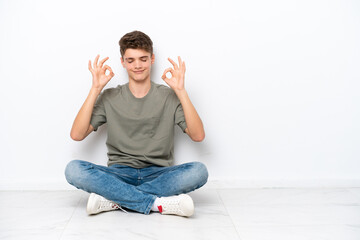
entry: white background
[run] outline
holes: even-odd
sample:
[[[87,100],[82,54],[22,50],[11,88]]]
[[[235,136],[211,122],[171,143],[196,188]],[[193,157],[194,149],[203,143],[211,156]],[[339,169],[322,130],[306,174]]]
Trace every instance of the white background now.
[[[167,57],[175,59],[179,54],[187,65],[185,87],[205,126],[206,138],[202,143],[194,143],[176,125],[175,152],[176,164],[192,161],[200,161],[206,164],[210,173],[209,184],[225,186],[332,186],[337,185],[360,186],[360,126],[360,87],[360,1],[230,1],[226,0],[138,1],[41,1],[0,0],[0,101],[1,105],[0,166],[0,189],[73,189],[64,178],[64,167],[71,159],[80,159],[106,165],[106,125],[80,143],[70,139],[71,124],[91,88],[91,75],[86,65],[98,55],[111,58],[107,61],[116,75],[105,88],[113,87],[128,82],[126,72],[120,64],[119,39],[127,32],[139,30],[148,34],[154,43],[156,61],[153,70],[152,81],[166,85],[160,77],[165,68],[170,67]]]

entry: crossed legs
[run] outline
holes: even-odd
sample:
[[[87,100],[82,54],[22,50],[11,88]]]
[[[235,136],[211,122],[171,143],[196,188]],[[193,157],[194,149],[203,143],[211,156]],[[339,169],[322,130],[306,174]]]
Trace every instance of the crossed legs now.
[[[94,164],[86,161],[78,160],[73,160],[66,165],[65,174],[66,178],[69,183],[77,188],[90,193],[95,193],[124,207],[145,214],[149,214],[156,198],[176,195],[193,191],[201,187],[207,182],[208,174],[205,165],[199,162],[192,162],[169,167],[161,167],[155,166],[139,169],[121,165],[113,165],[109,167]]]

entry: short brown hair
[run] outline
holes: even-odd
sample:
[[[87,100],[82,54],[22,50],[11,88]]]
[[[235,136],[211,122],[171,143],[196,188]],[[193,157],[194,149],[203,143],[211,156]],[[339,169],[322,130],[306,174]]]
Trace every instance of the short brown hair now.
[[[153,43],[149,36],[144,33],[140,31],[134,31],[126,34],[119,40],[120,50],[121,56],[123,57],[126,50],[130,48],[133,49],[142,49],[148,52],[152,55],[153,55]]]

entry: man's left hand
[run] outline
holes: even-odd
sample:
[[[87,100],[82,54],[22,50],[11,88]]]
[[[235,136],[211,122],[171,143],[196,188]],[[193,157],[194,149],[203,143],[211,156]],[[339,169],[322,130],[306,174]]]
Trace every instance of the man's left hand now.
[[[184,85],[185,71],[186,69],[185,64],[186,63],[181,60],[180,56],[178,56],[179,65],[172,60],[173,59],[168,58],[168,60],[172,63],[173,67],[174,68],[167,68],[164,72],[162,76],[162,79],[176,92],[184,90]],[[169,71],[171,74],[171,78],[169,79],[166,75]]]

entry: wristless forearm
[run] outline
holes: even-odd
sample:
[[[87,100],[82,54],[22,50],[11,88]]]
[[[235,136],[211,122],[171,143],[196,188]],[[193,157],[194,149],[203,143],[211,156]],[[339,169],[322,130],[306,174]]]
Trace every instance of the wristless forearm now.
[[[182,106],[184,113],[186,124],[191,137],[195,139],[203,139],[205,135],[205,134],[202,121],[197,112],[188,95],[185,89],[181,91],[177,91],[176,93],[182,105]]]
[[[95,103],[102,89],[98,89],[92,88],[91,89],[86,99],[78,113],[74,121],[71,131],[71,136],[73,136],[76,138],[82,138],[86,133],[89,127],[92,113]]]

